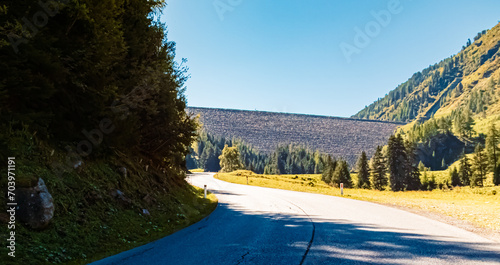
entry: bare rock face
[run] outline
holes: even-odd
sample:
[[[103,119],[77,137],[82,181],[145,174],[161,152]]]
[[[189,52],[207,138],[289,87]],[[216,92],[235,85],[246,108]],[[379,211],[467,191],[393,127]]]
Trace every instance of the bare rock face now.
[[[42,229],[46,227],[54,216],[54,206],[53,199],[46,186],[43,179],[39,178],[36,186],[28,188],[19,188],[17,192],[17,199],[18,205],[16,213],[18,216],[20,221],[25,224],[34,229]]]

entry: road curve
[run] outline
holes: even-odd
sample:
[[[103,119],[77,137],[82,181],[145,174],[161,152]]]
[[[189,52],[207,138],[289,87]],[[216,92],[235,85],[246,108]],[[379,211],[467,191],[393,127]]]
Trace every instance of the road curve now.
[[[219,204],[215,211],[208,217],[193,225],[162,239],[99,261],[92,264],[172,264],[176,265],[193,264],[235,265],[240,264],[284,264],[288,265],[301,264],[474,264],[500,264],[500,244],[494,242],[467,231],[405,211],[372,203],[336,197],[227,183],[213,178],[213,174],[205,173],[196,173],[188,178],[189,183],[201,187],[206,184],[209,190],[217,195]]]

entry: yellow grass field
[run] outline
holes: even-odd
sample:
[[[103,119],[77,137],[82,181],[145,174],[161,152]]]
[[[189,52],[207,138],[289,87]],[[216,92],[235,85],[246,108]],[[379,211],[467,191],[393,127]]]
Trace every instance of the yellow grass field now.
[[[474,188],[466,187],[458,187],[451,190],[417,191],[396,192],[359,189],[344,189],[344,197],[361,200],[375,202],[389,205],[400,206],[421,211],[441,214],[468,222],[474,226],[500,232],[500,187],[495,187]],[[340,189],[329,186],[322,181],[320,175],[261,175],[248,171],[237,171],[230,173],[218,173],[215,178],[225,181],[240,184],[246,184],[248,176],[249,185],[282,189],[296,191],[315,193],[336,196],[340,196]],[[356,177],[354,174],[354,181]]]

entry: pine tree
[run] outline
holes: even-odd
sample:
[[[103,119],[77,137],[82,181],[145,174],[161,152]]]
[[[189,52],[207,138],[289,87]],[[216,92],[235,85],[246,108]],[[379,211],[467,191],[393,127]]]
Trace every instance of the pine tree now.
[[[460,160],[459,169],[459,177],[461,181],[462,185],[466,186],[470,185],[471,181],[471,166],[467,157],[464,152]]]
[[[341,182],[344,186],[346,188],[351,188],[352,186],[352,180],[350,174],[348,165],[346,161],[342,160],[340,160],[337,164],[337,165],[334,172],[333,173],[332,180],[331,182],[333,186],[338,187],[339,187]]]
[[[387,171],[386,166],[386,160],[382,152],[382,148],[379,146],[377,146],[376,150],[372,158],[371,168],[372,178],[372,185],[374,189],[380,190],[384,190],[387,185],[388,180],[386,174]]]
[[[433,174],[432,173],[429,181],[428,184],[428,190],[432,191],[432,190],[436,189],[437,185],[435,175]]]
[[[424,168],[422,172],[423,172],[422,175],[422,182],[421,189],[424,190],[429,190],[429,181],[427,173],[427,168]]]
[[[461,180],[457,169],[455,166],[450,172],[451,185],[454,186],[462,186]]]
[[[392,135],[389,139],[388,144],[388,150],[387,159],[389,176],[391,188],[394,191],[401,191],[405,189],[406,171],[407,158],[406,154],[405,149],[401,135],[396,136]]]
[[[474,119],[472,118],[472,114],[470,109],[466,109],[465,113],[463,113],[463,124],[462,122],[463,130],[464,134],[468,135],[469,138],[471,138],[474,132],[473,127],[475,123]]]
[[[405,189],[408,190],[416,190],[420,189],[421,184],[420,177],[420,173],[419,166],[417,166],[417,162],[418,160],[416,152],[416,148],[414,143],[406,142],[406,152],[407,156],[406,167],[406,172]]]
[[[496,185],[500,185],[500,166],[499,164],[495,170],[493,180],[493,184]]]
[[[482,187],[484,186],[484,182],[486,178],[488,163],[487,158],[485,154],[484,149],[481,144],[478,144],[475,149],[472,167],[472,171],[473,171],[471,184],[474,186]]]
[[[488,158],[488,168],[490,172],[494,172],[497,167],[498,157],[499,134],[496,128],[494,123],[491,123],[490,127],[489,127],[486,139],[486,150]]]
[[[330,184],[332,180],[333,173],[337,165],[337,161],[333,159],[332,158],[330,155],[328,155],[326,161],[322,175],[322,179],[325,183]]]
[[[324,168],[324,163],[323,158],[320,152],[318,151],[317,150],[314,154],[314,174],[319,174],[323,172]]]
[[[357,187],[360,188],[369,189],[371,185],[370,182],[370,177],[368,161],[366,154],[363,150],[358,160],[357,164],[358,178]]]
[[[419,171],[423,172],[425,170],[425,166],[421,160],[418,165],[418,167]]]

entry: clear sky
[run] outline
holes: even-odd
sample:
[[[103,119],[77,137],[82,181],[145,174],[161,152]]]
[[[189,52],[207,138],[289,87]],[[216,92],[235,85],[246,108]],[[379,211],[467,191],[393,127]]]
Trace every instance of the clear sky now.
[[[211,107],[286,112],[348,117],[384,95],[418,71],[458,52],[464,44],[478,32],[495,26],[500,20],[500,0],[477,0],[473,1],[453,0],[355,0],[349,1],[315,0],[168,0],[161,19],[168,27],[168,40],[177,42],[177,59],[186,58],[191,79],[186,83],[188,106]]]

